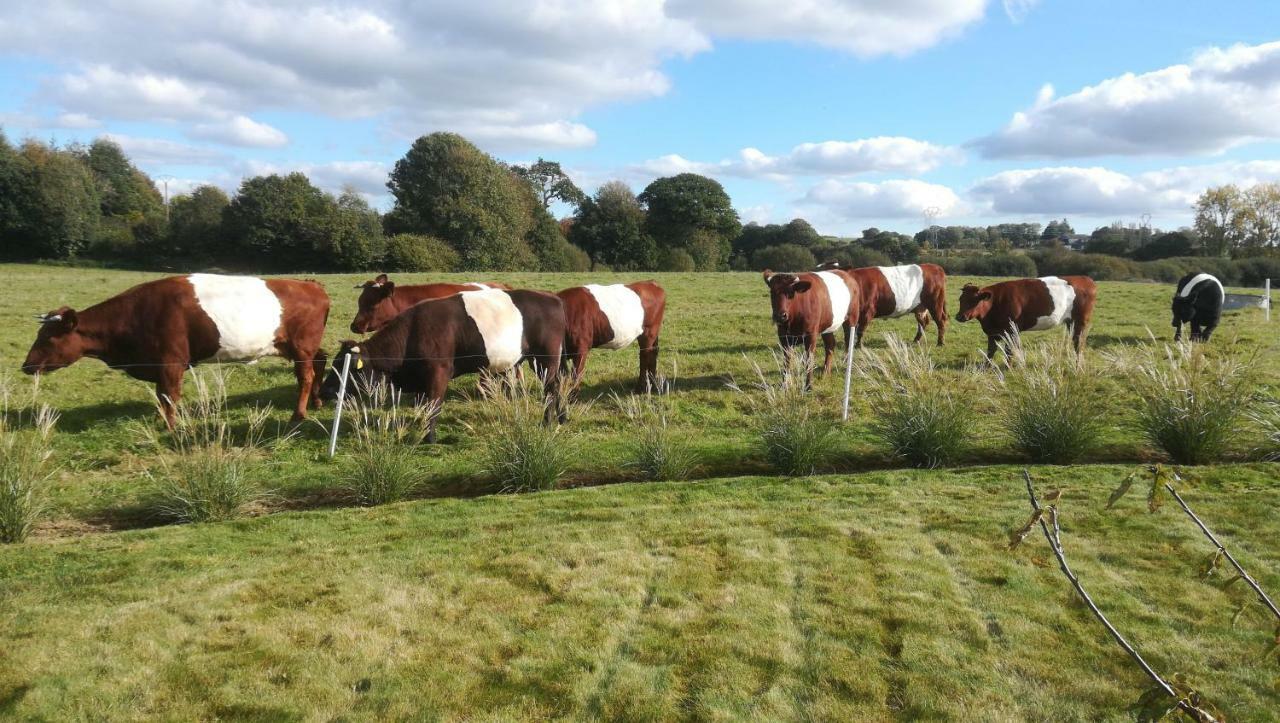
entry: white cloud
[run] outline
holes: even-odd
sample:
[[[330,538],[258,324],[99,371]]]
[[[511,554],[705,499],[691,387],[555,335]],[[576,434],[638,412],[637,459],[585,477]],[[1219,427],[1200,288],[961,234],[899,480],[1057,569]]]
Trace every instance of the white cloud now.
[[[1169,155],[1215,153],[1253,141],[1280,137],[1280,41],[1254,46],[1236,45],[1226,49],[1214,48],[1198,53],[1189,64],[1172,66],[1142,74],[1127,73],[1056,99],[1051,86],[1044,87],[1032,108],[1016,113],[1004,129],[972,143],[986,158],[1064,158],[1109,155]]]
[[[335,118],[374,118],[397,135],[411,137],[433,130],[457,130],[490,148],[579,147],[594,144],[596,134],[576,119],[584,110],[609,102],[653,97],[668,92],[670,81],[660,68],[666,59],[707,51],[714,36],[813,43],[863,55],[905,54],[933,45],[981,18],[988,0],[866,0],[774,2],[770,0],[672,0],[548,0],[531,4],[494,0],[402,2],[398,0],[210,0],[202,3],[125,0],[94,4],[38,0],[9,0],[0,24],[0,48],[54,62],[66,68],[46,83],[41,96],[61,113],[111,120],[166,121],[193,137],[249,146],[278,145],[282,139],[261,127],[254,114],[278,110],[314,113]]]
[[[785,2],[770,0],[672,0],[668,3],[672,16],[686,19],[713,34],[740,38],[814,43],[864,56],[887,55],[905,55],[934,45],[982,18],[988,0],[916,0],[909,2],[894,0],[792,0]]]
[[[1039,0],[1002,0],[1003,4],[1003,8],[1010,21],[1016,24],[1021,23],[1036,5],[1038,4]]]
[[[1092,216],[1140,215],[1144,213],[1188,215],[1198,195],[1209,186],[1230,183],[1246,186],[1261,182],[1280,180],[1280,161],[1250,161],[1178,167],[1129,175],[1100,167],[1057,167],[1007,171],[979,180],[969,191],[970,197],[994,214],[1034,214],[1054,216],[1069,214]]]
[[[738,158],[713,163],[694,161],[677,154],[671,154],[643,162],[636,167],[636,171],[656,175],[690,172],[712,175],[785,180],[795,176],[846,176],[877,172],[917,174],[928,172],[945,162],[960,160],[961,154],[955,149],[904,137],[876,137],[851,141],[832,141],[799,144],[782,156],[771,156],[755,148],[741,149]]]
[[[275,174],[282,175],[297,171],[305,174],[315,186],[330,193],[337,194],[348,188],[355,190],[371,202],[379,204],[387,200],[389,194],[386,184],[390,168],[388,164],[376,161],[337,161],[318,163],[284,163],[280,164],[252,161],[238,165],[238,171],[244,177]]]
[[[232,160],[230,156],[218,150],[186,144],[170,140],[106,133],[104,137],[118,144],[135,164],[144,167],[179,165],[209,166],[214,167],[223,165]]]
[[[847,221],[858,221],[866,219],[891,219],[918,218],[926,208],[938,208],[941,217],[953,216],[963,212],[964,206],[955,192],[948,187],[916,180],[892,180],[876,183],[827,180],[816,185],[800,200],[800,205],[814,207],[836,218]]]
[[[224,120],[207,123],[196,124],[188,134],[193,138],[242,147],[278,147],[288,144],[287,134],[267,124],[258,122],[240,114]]]

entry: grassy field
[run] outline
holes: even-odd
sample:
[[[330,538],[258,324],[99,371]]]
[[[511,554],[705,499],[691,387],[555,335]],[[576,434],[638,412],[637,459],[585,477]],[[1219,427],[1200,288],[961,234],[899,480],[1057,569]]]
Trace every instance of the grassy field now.
[[[528,495],[491,495],[478,466],[483,441],[467,431],[483,411],[472,380],[456,381],[441,419],[441,443],[418,453],[433,482],[419,500],[371,509],[351,508],[336,490],[343,463],[324,458],[326,410],[271,457],[268,484],[273,494],[254,520],[162,527],[147,513],[145,472],[154,464],[139,425],[155,424],[149,387],[88,360],[41,381],[41,398],[61,411],[52,512],[31,542],[0,548],[0,714],[27,718],[492,719],[563,717],[615,719],[1126,719],[1146,681],[1075,600],[1038,538],[1016,553],[1005,552],[1005,533],[1027,516],[1015,454],[996,423],[993,373],[964,371],[986,345],[976,324],[951,324],[947,347],[930,352],[972,397],[971,445],[955,470],[905,471],[872,441],[865,381],[856,382],[852,415],[821,475],[797,479],[770,476],[752,426],[750,398],[725,386],[754,379],[753,362],[771,368],[772,333],[764,284],[756,274],[659,274],[669,296],[660,367],[675,380],[671,424],[700,456],[694,482],[625,484],[635,476],[622,466],[631,430],[610,394],[628,391],[636,372],[635,349],[592,354],[583,399],[566,431],[576,453],[566,490]],[[1195,574],[1209,547],[1173,509],[1151,516],[1136,495],[1109,513],[1101,508],[1118,479],[1154,454],[1130,425],[1130,403],[1119,379],[1106,379],[1114,427],[1085,466],[1032,468],[1046,484],[1064,484],[1063,540],[1082,580],[1161,671],[1185,673],[1234,720],[1271,720],[1280,705],[1280,663],[1260,661],[1273,626],[1252,611],[1232,626],[1233,597]],[[1265,587],[1280,592],[1279,465],[1251,462],[1253,441],[1245,433],[1227,463],[1205,468],[1188,497]],[[65,304],[81,308],[156,274],[0,265],[0,364],[15,372],[35,333],[31,315]],[[1088,353],[1101,374],[1103,352],[1170,334],[1167,285],[1102,282]],[[1251,310],[1226,313],[1214,349],[1253,351],[1263,394],[1280,386],[1280,326]],[[292,371],[279,359],[230,370],[233,416],[267,402],[283,427],[292,404]],[[322,276],[334,302],[326,345],[347,337],[359,275]],[[610,275],[502,275],[515,286],[553,290]],[[882,349],[882,333],[912,334],[913,321],[876,321],[868,344]],[[814,400],[836,414],[840,382],[819,382]],[[1060,332],[1028,335],[1030,345],[1056,343]],[[953,307],[964,278],[952,278],[948,301]]]

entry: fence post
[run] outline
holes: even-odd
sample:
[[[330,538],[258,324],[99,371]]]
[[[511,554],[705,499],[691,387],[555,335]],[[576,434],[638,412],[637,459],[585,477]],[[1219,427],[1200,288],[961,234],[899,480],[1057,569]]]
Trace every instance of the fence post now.
[[[335,405],[335,415],[332,427],[328,455],[331,459],[335,454],[336,450],[336,446],[349,372],[352,354],[348,353],[344,358],[340,379],[339,389],[337,399]]]
[[[1272,302],[1271,297],[1271,279],[1267,278],[1264,282],[1264,297],[1263,301],[1265,310],[1265,320],[1269,323]]]
[[[843,403],[842,420],[847,421],[849,415],[849,411],[851,384],[852,360],[854,347],[854,340],[856,337],[856,326],[851,326],[847,340],[847,348],[845,364],[845,379]]]

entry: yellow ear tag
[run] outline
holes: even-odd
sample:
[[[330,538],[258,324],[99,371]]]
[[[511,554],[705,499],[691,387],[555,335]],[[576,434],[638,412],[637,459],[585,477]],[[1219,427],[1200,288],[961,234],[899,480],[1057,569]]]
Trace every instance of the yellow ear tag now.
[[[359,370],[363,368],[364,364],[363,359],[358,358],[356,366],[357,370]]]

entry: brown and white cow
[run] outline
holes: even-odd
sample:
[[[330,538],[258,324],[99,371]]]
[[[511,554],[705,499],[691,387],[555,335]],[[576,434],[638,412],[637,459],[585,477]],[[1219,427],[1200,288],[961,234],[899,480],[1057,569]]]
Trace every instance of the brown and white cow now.
[[[791,350],[802,343],[809,360],[814,360],[817,340],[821,336],[825,352],[823,370],[825,376],[831,371],[836,343],[835,330],[843,328],[847,347],[854,342],[854,328],[862,304],[861,291],[852,277],[845,273],[830,271],[795,273],[776,273],[766,269],[762,275],[770,291],[773,320],[776,326],[779,342],[784,347],[784,364],[790,365]],[[806,389],[812,386],[812,364],[806,364]]]
[[[983,287],[969,284],[964,287],[959,300],[960,307],[955,318],[959,323],[977,318],[988,338],[987,357],[991,358],[1013,327],[1019,332],[1046,330],[1064,324],[1072,331],[1073,344],[1077,354],[1083,349],[1096,298],[1096,283],[1087,276],[1049,276],[1041,278],[1005,281]]]
[[[420,301],[446,297],[461,292],[492,288],[510,290],[508,285],[496,283],[438,283],[398,286],[384,274],[379,274],[376,278],[354,288],[363,290],[358,299],[358,311],[350,326],[353,332],[359,334],[371,333],[381,328],[402,312]]]
[[[931,317],[937,328],[937,345],[943,346],[948,318],[946,310],[946,272],[939,265],[930,264],[849,268],[836,261],[828,261],[818,266],[819,270],[837,270],[852,276],[857,282],[862,294],[862,307],[857,323],[857,346],[861,348],[864,333],[874,318],[894,318],[910,313],[917,319],[917,333],[913,341],[920,342]]]
[[[566,418],[560,398],[558,376],[565,333],[565,317],[562,301],[552,293],[524,290],[482,289],[420,302],[396,317],[364,342],[344,341],[321,388],[322,399],[335,399],[340,387],[340,372],[347,356],[351,356],[350,374],[367,384],[384,381],[434,404],[437,414],[451,379],[466,374],[480,372],[503,373],[528,358],[543,379],[547,403],[546,420]],[[435,417],[428,427],[427,442],[435,442]]]
[[[202,361],[246,361],[277,354],[293,362],[299,391],[294,420],[305,419],[308,404],[320,405],[317,376],[323,374],[325,358],[320,348],[330,306],[329,297],[318,282],[207,274],[191,274],[145,282],[80,312],[65,306],[41,316],[42,325],[21,369],[31,375],[63,369],[83,357],[96,358],[134,378],[155,383],[161,412],[172,428],[186,368]]]
[[[573,364],[573,389],[577,390],[584,373],[587,358],[592,348],[621,349],[639,340],[639,375],[636,392],[645,392],[656,388],[660,333],[665,311],[665,290],[653,280],[626,284],[590,285],[565,289],[557,293],[564,304],[567,325],[564,352],[564,365]]]

